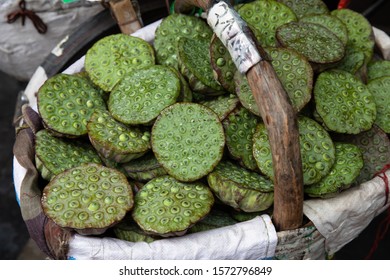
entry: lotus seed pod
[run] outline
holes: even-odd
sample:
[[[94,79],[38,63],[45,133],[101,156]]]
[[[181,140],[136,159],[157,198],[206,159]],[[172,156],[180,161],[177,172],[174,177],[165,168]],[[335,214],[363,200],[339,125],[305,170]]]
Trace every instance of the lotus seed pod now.
[[[367,73],[368,81],[378,78],[386,76],[390,76],[390,61],[386,60],[378,60],[374,61],[371,61],[367,66]]]
[[[120,122],[116,121],[109,113],[108,111],[96,110],[92,115],[87,125],[88,133],[89,138],[92,144],[102,157],[120,163],[124,163],[141,156],[151,149],[150,142],[150,132],[148,131],[142,132],[139,128],[133,127],[129,127]]]
[[[210,60],[214,73],[216,79],[227,92],[234,94],[235,92],[235,88],[234,75],[237,69],[233,61],[229,52],[218,37],[214,34],[211,41],[210,46]]]
[[[207,181],[214,194],[224,203],[236,209],[239,209],[246,212],[255,212],[267,209],[273,204],[273,183],[268,179],[255,172],[246,169],[229,161],[221,161],[207,177]]]
[[[232,225],[237,223],[237,221],[232,218],[226,211],[220,210],[216,208],[213,208],[209,214],[204,218],[189,229],[187,233],[194,233],[199,232],[206,231],[227,226]]]
[[[222,121],[237,107],[239,103],[239,99],[235,95],[229,94],[231,95],[222,95],[215,98],[210,99],[201,101],[199,101],[199,103],[213,110],[218,116],[220,120],[221,121]]]
[[[210,173],[222,158],[225,144],[225,137],[223,127],[216,113],[204,105],[192,103],[176,103],[163,110],[152,127],[152,148],[156,157],[168,174],[174,177],[178,180],[187,182],[197,180]]]
[[[303,181],[304,185],[310,185],[318,182],[329,173],[332,166],[335,160],[335,151],[333,142],[327,131],[319,124],[315,121],[305,116],[298,116],[298,125],[302,163]],[[258,123],[253,139],[253,154],[260,170],[266,175],[273,180],[274,176],[273,170],[272,155],[269,142],[267,130],[264,123]]]
[[[276,32],[276,36],[281,45],[285,47],[290,48],[302,54],[311,62],[318,64],[325,64],[339,61],[344,57],[345,51],[345,47],[341,40],[332,32],[328,29],[318,24],[306,22],[290,22],[279,27]]]
[[[292,103],[293,107],[297,113],[310,101],[313,87],[313,70],[310,64],[304,56],[293,50],[285,48],[266,48],[265,50],[272,60],[271,63],[279,79],[287,93]]]
[[[259,118],[243,107],[239,105],[239,107],[229,114],[227,118],[222,121],[225,132],[226,140],[226,145],[230,154],[232,158],[236,159],[241,165],[251,170],[258,170],[257,164],[253,156],[253,137]]]
[[[210,55],[209,50],[210,40],[198,40],[186,38],[181,38],[179,41],[179,49],[178,56],[180,71],[181,73],[188,81],[190,87],[193,91],[205,94],[218,95],[225,93],[224,89],[215,78],[212,67],[210,63]]]
[[[180,93],[177,99],[177,102],[192,102],[193,97],[193,93],[187,81],[184,77],[179,71],[172,67],[169,68],[176,74],[180,81]]]
[[[376,106],[377,113],[375,121],[375,124],[381,128],[385,133],[390,133],[390,76],[385,76],[379,78],[373,79],[367,84],[368,88],[372,95]]]
[[[360,148],[363,154],[364,165],[358,177],[355,181],[355,184],[359,185],[372,179],[376,173],[380,171],[384,168],[386,164],[389,164],[390,154],[390,141],[387,134],[381,129],[378,126],[374,125],[370,130],[360,133],[356,135],[344,135],[344,138],[342,140],[356,145]]]
[[[140,69],[155,64],[154,48],[147,42],[140,38],[120,33],[107,36],[97,41],[87,52],[85,56],[85,68],[92,81],[98,86],[106,92],[110,92],[114,87],[122,78],[136,69]]]
[[[335,162],[328,175],[327,175],[318,182],[309,186],[305,186],[304,193],[311,197],[318,197],[327,198],[335,196],[342,191],[349,188],[360,173],[363,166],[363,158],[362,153],[358,146],[352,144],[335,142]]]
[[[108,108],[113,117],[124,124],[135,125],[143,124],[147,125],[154,121],[164,108],[175,103],[180,93],[180,81],[176,74],[167,67],[159,65],[153,65],[133,72],[126,75],[111,92],[108,102]]]
[[[278,78],[289,96],[290,100],[295,111],[298,112],[310,101],[313,84],[313,70],[310,64],[305,57],[293,50],[285,48],[266,48],[265,50],[272,60],[271,63],[276,73]],[[236,90],[237,95],[240,100],[242,105],[252,113],[258,116],[261,116],[260,111],[256,103],[246,77],[240,73],[238,71],[235,76]]]
[[[54,177],[45,187],[43,191],[41,200],[42,208],[46,216],[51,219],[60,227],[73,229],[80,234],[101,234],[124,218],[127,212],[131,210],[133,206],[133,194],[131,186],[124,175],[115,169],[108,168],[98,164],[90,163],[78,166],[67,170]]]
[[[352,74],[348,72],[340,70],[328,70],[320,74],[317,79],[314,88],[314,97],[316,105],[316,110],[323,120],[326,126],[331,130],[340,133],[356,134],[371,128],[376,118],[376,105],[372,95],[365,84],[364,84]]]
[[[301,22],[309,22],[321,25],[326,28],[333,32],[341,41],[344,45],[346,45],[348,41],[348,31],[346,26],[340,19],[335,16],[328,14],[318,14],[312,15],[314,14],[307,16],[306,16],[300,19]]]
[[[295,14],[290,8],[283,4],[275,1],[269,0],[259,0],[244,4],[237,10],[242,19],[246,21],[251,28],[256,37],[259,42],[263,47],[270,46],[276,46],[277,42],[275,37],[276,29],[280,26],[287,23],[298,20]]]
[[[167,173],[160,163],[157,160],[153,153],[154,152],[150,152],[145,155],[137,159],[132,160],[125,164],[123,164],[123,167],[126,171],[127,176],[135,180],[145,182],[150,181],[150,180],[163,175],[166,175]]]
[[[135,195],[135,205],[132,214],[133,218],[143,231],[152,235],[156,235],[165,237],[181,235],[185,234],[188,229],[203,218],[210,212],[214,202],[214,198],[210,189],[202,183],[198,182],[187,183],[179,181],[168,175],[152,179]]]
[[[132,242],[143,242],[150,243],[154,241],[159,239],[159,238],[155,236],[151,236],[145,233],[134,221],[129,219],[124,219],[126,220],[122,221],[113,227],[113,231],[115,235],[116,238],[127,241]]]
[[[247,80],[246,76],[237,71],[235,74],[234,78],[236,86],[236,93],[238,98],[239,98],[241,105],[255,115],[261,117],[260,109],[259,108],[256,102],[251,89]]]
[[[296,14],[297,18],[301,19],[301,18],[312,15],[321,15],[325,14],[325,15],[329,13],[329,10],[326,4],[321,0],[278,0],[278,2],[280,2],[286,5],[287,6]]]
[[[37,132],[35,137],[35,152],[36,166],[44,180],[50,181],[52,177],[59,174],[67,169],[75,167],[83,163],[101,163],[101,159],[93,147],[90,143],[81,141],[81,140],[61,138],[53,136],[48,130],[43,129]]]
[[[336,63],[337,64],[332,67],[335,69],[343,70],[351,73],[355,75],[361,70],[363,69],[364,71],[365,56],[363,52],[361,51],[350,48],[346,48],[346,53],[343,59]]]
[[[372,27],[368,20],[361,14],[352,10],[348,9],[339,9],[331,11],[331,15],[338,17],[346,25],[348,32],[348,38],[347,49],[351,48],[357,51],[362,51],[365,56],[365,64],[367,64],[371,59],[373,55],[375,42],[374,39]]]
[[[82,136],[87,134],[86,124],[94,110],[99,108],[104,109],[106,106],[103,97],[104,93],[94,87],[86,79],[74,75],[62,74],[58,74],[45,81],[38,91],[37,100],[38,110],[46,128],[50,129],[54,133],[58,136],[65,136],[71,138]]]
[[[182,37],[189,38],[210,40],[213,33],[212,29],[208,25],[205,21],[198,17],[177,13],[173,13],[164,18],[156,30],[155,34],[154,45],[156,52],[156,57],[158,64],[169,66],[179,70],[178,59],[178,42]]]

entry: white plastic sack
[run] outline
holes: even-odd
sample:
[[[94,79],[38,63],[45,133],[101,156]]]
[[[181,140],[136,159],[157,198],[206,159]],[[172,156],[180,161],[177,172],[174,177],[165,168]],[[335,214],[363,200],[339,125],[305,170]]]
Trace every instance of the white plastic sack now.
[[[62,4],[62,0],[25,0],[26,4],[26,9],[34,11],[48,27],[46,34],[40,34],[36,29],[30,19],[26,17],[24,26],[23,27],[21,17],[11,24],[7,22],[7,15],[20,9],[18,0],[1,0],[0,5],[0,71],[4,72],[20,81],[29,81],[31,77],[38,67],[61,40],[83,24],[87,20],[103,10],[103,6],[99,3],[92,4],[85,1],[80,1],[71,5]]]

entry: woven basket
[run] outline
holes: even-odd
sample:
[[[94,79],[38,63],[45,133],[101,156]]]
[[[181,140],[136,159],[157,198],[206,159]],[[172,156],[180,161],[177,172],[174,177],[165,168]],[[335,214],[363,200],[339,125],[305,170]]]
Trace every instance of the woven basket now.
[[[51,259],[67,259],[72,258],[83,259],[260,259],[264,258],[287,259],[325,259],[336,252],[349,242],[358,236],[375,217],[385,211],[390,205],[386,197],[386,183],[379,175],[370,181],[345,191],[335,198],[303,200],[303,187],[296,117],[272,68],[267,61],[261,61],[250,68],[247,72],[247,76],[257,101],[266,104],[263,114],[263,119],[267,119],[269,135],[274,146],[273,150],[275,178],[275,194],[274,213],[272,219],[265,215],[250,221],[208,232],[155,241],[146,246],[113,238],[106,238],[83,236],[60,228],[44,215],[40,203],[42,182],[34,163],[34,133],[42,128],[38,119],[24,117],[17,127],[17,134],[14,149],[14,183],[23,218],[31,236],[45,254]],[[33,112],[37,111],[35,93],[48,77],[42,69],[38,69],[28,85],[25,92],[29,104],[22,106],[23,116],[34,116]],[[161,21],[158,21],[142,28],[132,34],[152,43],[154,37],[154,32]],[[390,39],[379,30],[374,29],[378,48],[385,54]],[[75,73],[83,67],[83,57],[67,68],[64,73]],[[271,98],[263,94],[270,86],[276,94]],[[186,10],[188,1],[177,1],[179,9]],[[206,1],[197,1],[206,10]],[[383,171],[384,176],[390,176],[390,171]],[[224,246],[224,242],[229,242],[230,246]]]

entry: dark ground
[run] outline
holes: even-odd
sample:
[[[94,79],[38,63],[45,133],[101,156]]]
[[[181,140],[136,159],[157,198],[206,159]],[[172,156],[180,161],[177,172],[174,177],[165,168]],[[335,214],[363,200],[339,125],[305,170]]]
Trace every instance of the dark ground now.
[[[12,123],[14,115],[17,97],[19,91],[24,90],[26,83],[17,81],[3,73],[0,73],[0,154],[0,259],[6,260],[25,259],[41,259],[46,258],[37,249],[34,243],[29,239],[29,235],[21,216],[19,207],[15,197],[13,182],[12,164],[13,156],[12,149],[14,142],[15,131]],[[375,238],[380,222],[386,218],[386,212],[373,220],[371,224],[358,237],[343,248],[334,256],[335,259],[350,260],[364,259],[367,255],[374,242]],[[385,31],[390,35],[390,23],[389,19],[390,9],[390,1],[358,1],[356,0],[351,2],[350,8],[362,13],[367,12],[366,16],[373,25]],[[165,1],[144,1],[140,1],[142,14],[145,23],[152,22],[166,15]],[[390,259],[390,231],[385,238],[380,243],[375,253],[373,254],[372,259]],[[379,7],[370,12],[368,10],[374,2],[384,2]],[[325,1],[333,10],[337,1]]]

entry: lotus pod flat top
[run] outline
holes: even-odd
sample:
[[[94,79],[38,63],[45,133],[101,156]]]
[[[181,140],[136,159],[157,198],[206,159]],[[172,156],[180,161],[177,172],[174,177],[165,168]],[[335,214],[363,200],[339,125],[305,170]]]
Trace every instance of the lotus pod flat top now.
[[[380,171],[384,168],[386,164],[389,164],[390,154],[390,141],[388,135],[381,129],[378,126],[374,125],[371,129],[363,132],[356,135],[347,135],[346,141],[347,141],[356,145],[362,150],[363,154],[364,165],[362,169],[360,174],[356,180],[356,184],[360,184],[368,181],[372,179],[376,173]]]
[[[239,15],[246,21],[251,28],[260,44],[264,47],[269,46],[276,46],[277,42],[275,37],[276,29],[280,26],[289,22],[296,21],[297,19],[296,15],[290,8],[283,4],[275,1],[267,0],[258,0],[242,5],[238,10]]]
[[[367,86],[352,74],[342,70],[328,70],[320,74],[317,79],[314,88],[314,97],[316,104],[316,109],[326,125],[330,130],[341,133],[356,134],[371,128],[376,118],[376,106],[374,99]]]
[[[285,47],[290,48],[302,54],[311,62],[321,64],[336,62],[342,59],[345,53],[345,47],[341,40],[332,32],[328,29],[318,24],[306,22],[291,22],[282,26],[277,29],[276,36],[281,45]]]
[[[300,19],[306,16],[313,15],[317,15],[328,14],[329,10],[326,4],[321,0],[278,0],[278,2],[280,2],[284,4],[290,8],[296,15],[299,19]]]
[[[194,181],[208,174],[218,163],[222,159],[225,142],[225,137],[223,127],[216,113],[204,105],[192,103],[176,103],[163,110],[152,127],[152,149],[157,159],[170,175],[181,181]]]
[[[92,81],[94,83],[105,91],[110,92],[113,88],[126,74],[131,72],[135,69],[138,69],[155,64],[154,48],[147,42],[140,38],[120,33],[107,36],[97,41],[87,52],[85,58],[85,68]]]
[[[304,192],[311,197],[333,197],[343,190],[349,188],[360,173],[363,166],[363,160],[362,153],[358,146],[348,143],[335,142],[335,155],[336,157],[335,162],[328,174],[317,183],[305,187]]]
[[[167,67],[159,65],[153,65],[133,72],[126,75],[111,92],[108,102],[108,108],[113,117],[117,120],[125,124],[135,125],[142,124],[148,124],[156,118],[164,108],[175,103],[180,93],[180,81],[176,74]]]
[[[156,59],[159,64],[170,66],[178,70],[179,70],[178,59],[178,42],[181,37],[210,40],[212,36],[213,32],[212,30],[205,21],[198,17],[176,13],[173,13],[164,18],[156,30],[155,35],[154,45],[156,52]]]
[[[88,230],[99,229],[103,231],[117,223],[123,219],[128,211],[132,210],[133,204],[133,194],[132,189],[125,176],[119,171],[96,164],[89,163],[64,171],[52,179],[48,185],[44,188],[41,200],[44,213],[58,225],[65,228],[71,228],[83,232]]]
[[[58,74],[45,81],[39,90],[37,98],[38,110],[46,126],[50,129],[58,134],[72,137],[76,137],[87,134],[87,130],[86,126],[88,120],[95,109],[104,108],[106,107],[103,97],[103,92],[95,88],[84,78],[73,75],[63,74]]]
[[[179,181],[168,175],[154,178],[146,184],[135,196],[135,205],[131,215],[141,229],[148,233],[156,235],[165,236],[181,235],[185,233],[188,228],[203,218],[210,212],[214,202],[214,197],[210,189],[202,183],[198,182],[187,183]]]
[[[152,151],[148,153],[139,158],[135,159],[123,164],[123,167],[126,171],[127,175],[135,180],[142,181],[148,181],[158,176],[166,175],[167,173],[160,163],[157,160]]]
[[[367,85],[369,90],[373,96],[376,105],[377,113],[375,121],[375,124],[387,133],[390,133],[390,76],[385,76],[383,77],[377,78],[370,81]]]
[[[137,157],[138,154],[143,154],[151,148],[150,143],[150,132],[148,131],[143,132],[137,127],[129,127],[116,120],[110,115],[108,111],[96,110],[92,115],[87,125],[89,138],[94,146],[104,157],[112,159],[119,162],[126,161],[127,158],[131,158]]]
[[[259,118],[253,114],[248,110],[241,106],[237,108],[237,109],[230,113],[226,119],[224,119],[222,123],[225,131],[226,141],[226,145],[231,156],[239,161],[242,165],[251,170],[257,170],[257,164],[253,156],[253,137]]]
[[[319,181],[330,172],[330,170],[335,160],[335,150],[333,142],[327,131],[319,124],[315,121],[307,117],[301,116],[298,119],[298,125],[300,141],[300,147],[302,162],[303,179],[304,185],[309,185]],[[253,138],[253,149],[254,157],[257,162],[259,169],[270,178],[274,178],[272,158],[267,129],[263,123],[258,123],[255,134]]]
[[[73,140],[53,136],[48,130],[44,129],[36,132],[35,145],[35,151],[36,155],[45,168],[50,172],[50,177],[45,179],[50,180],[52,176],[60,173],[67,169],[75,167],[83,163],[101,163],[100,158],[96,151],[90,143],[72,139]]]
[[[239,102],[239,100],[236,95],[231,94],[228,94],[224,95],[218,96],[212,99],[201,101],[199,103],[213,110],[218,116],[221,121],[225,119],[227,115],[231,112],[238,106]]]
[[[371,61],[367,66],[367,75],[368,81],[371,80],[385,76],[390,76],[390,61],[386,60],[379,60],[375,61]]]
[[[293,50],[285,48],[265,48],[266,52],[272,59],[271,63],[278,77],[286,91],[292,103],[294,109],[298,112],[310,101],[313,84],[313,70],[310,64],[306,58],[297,52]]]
[[[301,22],[309,22],[318,24],[323,26],[327,28],[335,34],[342,41],[343,45],[346,45],[348,41],[348,30],[346,26],[340,19],[335,16],[328,14],[319,14],[317,15],[312,15],[306,16],[300,19]]]
[[[179,41],[179,61],[180,71],[189,82],[190,87],[193,91],[208,94],[220,94],[225,91],[215,78],[210,61],[210,40],[192,39],[183,37]]]
[[[352,48],[358,50],[363,51],[365,55],[365,63],[368,63],[371,59],[373,55],[375,42],[374,40],[372,27],[369,21],[361,14],[355,11],[348,9],[336,9],[331,12],[331,15],[338,17],[346,25],[348,32],[348,39],[347,48]]]
[[[218,37],[214,34],[211,41],[210,46],[210,59],[212,67],[216,76],[217,81],[230,93],[235,93],[234,75],[237,69],[233,61],[229,52]]]
[[[267,178],[255,172],[246,169],[229,161],[221,161],[212,172],[207,175],[207,181],[214,194],[225,204],[237,209],[247,212],[253,212],[262,211],[269,208],[273,203],[274,194],[273,193],[273,183]]]

